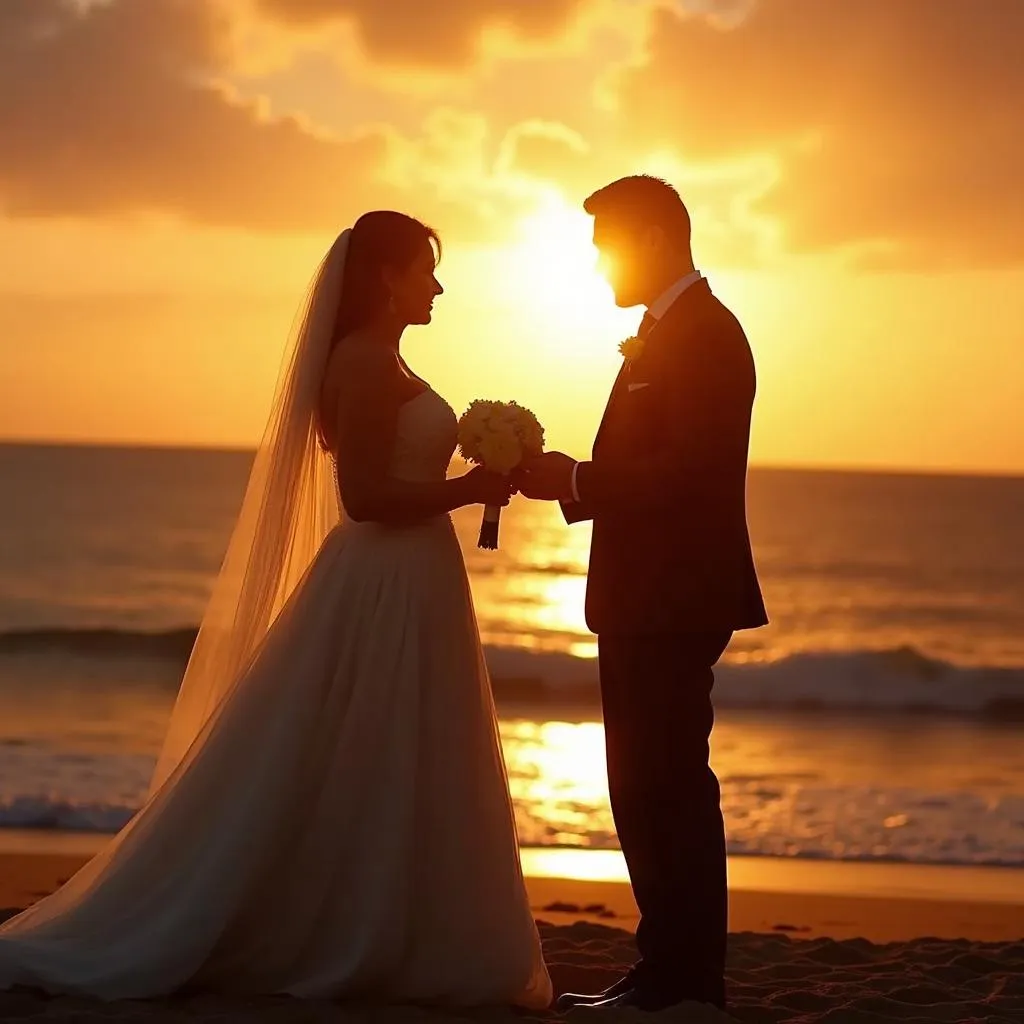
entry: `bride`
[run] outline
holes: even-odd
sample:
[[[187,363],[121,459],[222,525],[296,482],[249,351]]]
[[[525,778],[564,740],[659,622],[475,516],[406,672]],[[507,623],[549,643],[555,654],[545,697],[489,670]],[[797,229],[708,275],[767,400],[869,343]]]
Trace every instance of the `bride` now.
[[[443,292],[434,275],[440,242],[428,227],[398,212],[366,213],[332,245],[311,286],[232,538],[180,690],[146,804],[108,847],[60,889],[0,927],[0,988],[19,984],[110,999],[152,997],[185,989],[456,1004],[511,1003],[538,1009],[550,1003],[551,987],[522,879],[513,815],[491,693],[462,557],[448,513],[464,504],[507,504],[506,479],[477,469],[451,481],[445,475],[457,438],[452,408],[404,363],[399,342],[406,325],[430,323],[433,300]]]

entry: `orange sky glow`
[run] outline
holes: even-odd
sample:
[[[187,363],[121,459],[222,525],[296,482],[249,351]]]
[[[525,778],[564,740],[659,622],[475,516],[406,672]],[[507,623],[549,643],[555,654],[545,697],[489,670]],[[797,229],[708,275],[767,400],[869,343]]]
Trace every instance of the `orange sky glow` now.
[[[584,456],[617,368],[617,342],[635,330],[641,310],[618,310],[597,271],[582,199],[622,173],[656,173],[676,184],[693,214],[695,261],[747,329],[759,368],[751,461],[772,464],[1023,472],[1024,330],[1024,67],[1018,59],[1024,8],[1017,0],[719,0],[452,0],[440,6],[407,0],[10,0],[0,13],[0,439],[239,446],[258,441],[291,319],[313,268],[337,232],[367,208],[399,208],[429,221],[445,239],[441,297],[432,326],[407,333],[408,361],[460,410],[474,397],[515,398],[538,412],[551,445]]]

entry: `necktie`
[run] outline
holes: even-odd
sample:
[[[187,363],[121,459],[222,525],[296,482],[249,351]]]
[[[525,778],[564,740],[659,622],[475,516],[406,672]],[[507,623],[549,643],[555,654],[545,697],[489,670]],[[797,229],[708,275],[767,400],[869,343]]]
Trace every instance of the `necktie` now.
[[[658,321],[656,317],[652,316],[649,312],[645,312],[638,330],[638,337],[645,338],[657,323]]]

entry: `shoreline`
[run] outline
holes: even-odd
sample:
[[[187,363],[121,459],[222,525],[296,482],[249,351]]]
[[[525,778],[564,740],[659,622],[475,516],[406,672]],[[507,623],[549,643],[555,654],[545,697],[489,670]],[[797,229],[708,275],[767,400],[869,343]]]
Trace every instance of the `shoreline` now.
[[[937,938],[998,942],[1024,941],[1024,870],[1013,868],[984,868],[862,862],[827,862],[765,857],[730,857],[728,863],[730,886],[730,932],[784,935],[803,938],[864,939],[878,943],[905,941],[925,935]],[[535,916],[556,926],[584,921],[634,932],[639,917],[620,852],[530,847],[521,849],[525,878]],[[88,861],[109,837],[92,834],[24,832],[0,837],[0,914],[23,908],[55,889]]]

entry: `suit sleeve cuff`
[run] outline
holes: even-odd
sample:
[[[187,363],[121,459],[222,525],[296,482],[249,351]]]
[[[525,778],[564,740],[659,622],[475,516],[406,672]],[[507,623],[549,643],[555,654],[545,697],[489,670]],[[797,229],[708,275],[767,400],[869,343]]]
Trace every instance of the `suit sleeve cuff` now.
[[[580,503],[580,498],[577,486],[577,474],[580,463],[576,462],[573,466],[570,480],[572,500],[576,503]]]

